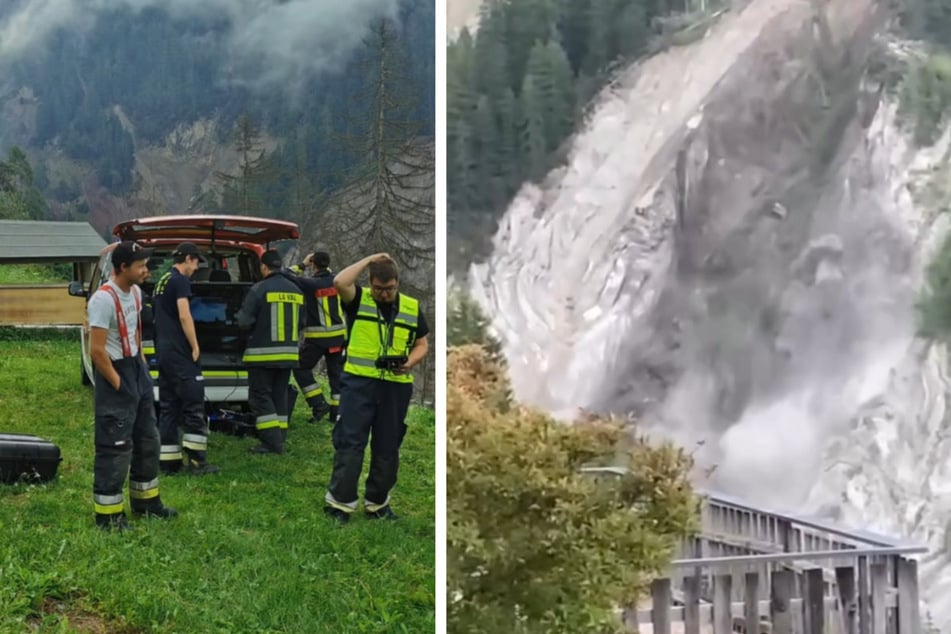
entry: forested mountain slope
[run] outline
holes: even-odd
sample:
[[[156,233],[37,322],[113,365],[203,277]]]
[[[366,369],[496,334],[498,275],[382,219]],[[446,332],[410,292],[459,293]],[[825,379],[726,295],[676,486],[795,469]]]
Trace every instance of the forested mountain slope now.
[[[422,0],[353,0],[343,3],[320,0],[227,1],[73,0],[56,3],[21,0],[0,5],[0,150],[21,146],[32,163],[34,179],[47,204],[29,215],[65,219],[88,219],[102,232],[121,217],[156,213],[221,210],[297,219],[302,213],[319,214],[322,200],[346,183],[367,158],[360,140],[370,133],[372,108],[366,96],[379,77],[372,24],[381,19],[391,19],[401,55],[399,84],[393,87],[405,97],[400,117],[415,124],[412,136],[432,136],[434,121],[434,2]]]

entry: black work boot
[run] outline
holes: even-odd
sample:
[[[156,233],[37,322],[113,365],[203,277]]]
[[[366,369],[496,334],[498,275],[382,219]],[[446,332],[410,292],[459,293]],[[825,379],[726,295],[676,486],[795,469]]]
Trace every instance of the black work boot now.
[[[331,424],[335,424],[337,422],[338,414],[338,406],[330,406],[329,413],[329,420]]]
[[[392,510],[389,505],[385,506],[372,512],[368,511],[364,512],[369,519],[376,519],[394,521],[398,519],[398,517]]]
[[[312,407],[312,413],[311,422],[318,422],[331,412],[333,409],[325,400],[321,399],[317,404]],[[334,419],[331,416],[331,421]]]
[[[160,472],[164,475],[174,475],[181,472],[183,465],[181,460],[177,460],[173,461],[160,461]]]
[[[162,519],[169,519],[177,517],[178,513],[174,508],[167,507],[161,502],[160,497],[138,503],[135,499],[132,502],[132,511],[134,516],[139,517]]]
[[[263,430],[258,430],[257,434],[261,444],[248,450],[254,454],[284,454],[284,435],[281,429],[277,428],[270,428]]]
[[[125,512],[113,514],[104,514],[96,513],[95,518],[97,527],[105,531],[123,532],[133,530],[133,526],[129,526]]]
[[[220,466],[212,465],[207,462],[206,452],[202,451],[186,450],[186,460],[185,473],[189,475],[204,475],[220,473]]]
[[[249,448],[249,453],[263,455],[269,454],[273,454],[280,455],[284,451],[276,450],[266,445],[263,444]]]
[[[324,507],[324,514],[336,521],[339,524],[346,524],[350,518],[350,514],[339,509],[328,505]]]
[[[200,476],[203,475],[215,474],[220,473],[221,470],[219,466],[206,463],[191,463],[185,468],[184,472],[188,475]]]

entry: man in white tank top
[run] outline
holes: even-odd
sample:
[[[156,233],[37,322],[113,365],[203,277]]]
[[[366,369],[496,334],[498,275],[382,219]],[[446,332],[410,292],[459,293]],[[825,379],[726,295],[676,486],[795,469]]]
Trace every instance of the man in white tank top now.
[[[149,275],[147,263],[152,251],[132,242],[122,242],[112,250],[113,278],[93,294],[87,306],[90,329],[91,354],[94,366],[95,448],[93,493],[96,523],[100,528],[123,530],[128,528],[124,507],[123,491],[127,472],[129,474],[130,506],[134,515],[167,519],[177,515],[175,510],[164,506],[159,495],[158,482],[160,444],[153,399],[153,387],[141,346],[141,318],[142,292],[139,286]]]

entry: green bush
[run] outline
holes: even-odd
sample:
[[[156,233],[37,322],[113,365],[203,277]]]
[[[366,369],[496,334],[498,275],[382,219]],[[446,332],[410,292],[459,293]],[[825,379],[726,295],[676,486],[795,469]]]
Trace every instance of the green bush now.
[[[25,285],[66,283],[72,280],[72,266],[68,263],[56,263],[52,264],[9,264],[0,266],[0,285]]]
[[[450,348],[448,364],[447,421],[447,570],[448,630],[457,633],[503,632],[520,633],[614,632],[621,629],[614,609],[634,603],[653,575],[664,569],[680,539],[694,532],[698,524],[698,505],[687,477],[692,460],[682,451],[669,445],[654,446],[642,438],[635,439],[615,421],[593,420],[575,425],[564,425],[541,413],[518,406],[503,412],[509,390],[505,372],[479,345]],[[629,467],[629,475],[603,483],[579,472],[582,466],[607,463]]]

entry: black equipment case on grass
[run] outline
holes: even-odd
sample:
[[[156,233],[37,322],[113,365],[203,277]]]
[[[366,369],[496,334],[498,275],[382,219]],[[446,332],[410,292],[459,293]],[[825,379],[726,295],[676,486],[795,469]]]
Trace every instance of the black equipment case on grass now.
[[[30,483],[43,482],[53,479],[56,475],[60,463],[62,459],[59,447],[47,440],[36,436],[24,434],[8,434],[0,433],[0,482],[9,484],[22,481]]]

